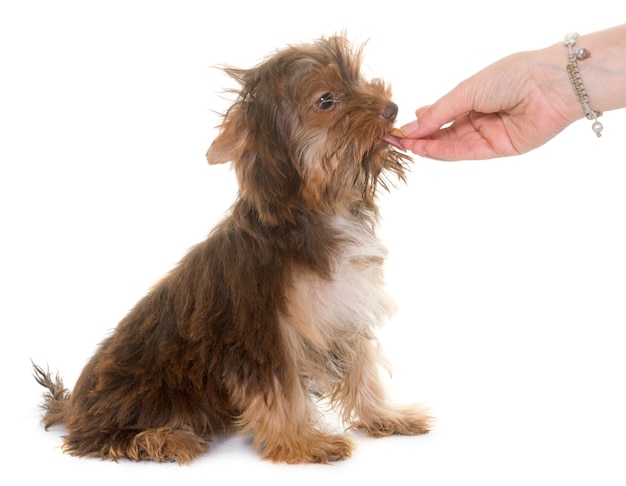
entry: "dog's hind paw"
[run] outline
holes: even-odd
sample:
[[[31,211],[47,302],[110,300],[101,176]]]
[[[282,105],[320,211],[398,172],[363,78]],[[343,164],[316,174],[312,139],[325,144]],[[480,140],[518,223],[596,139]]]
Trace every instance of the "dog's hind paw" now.
[[[186,464],[206,452],[209,443],[190,431],[179,429],[172,429],[163,427],[145,430],[136,435],[127,449],[119,454],[127,457],[133,460],[151,460],[157,462],[176,462],[180,464]]]

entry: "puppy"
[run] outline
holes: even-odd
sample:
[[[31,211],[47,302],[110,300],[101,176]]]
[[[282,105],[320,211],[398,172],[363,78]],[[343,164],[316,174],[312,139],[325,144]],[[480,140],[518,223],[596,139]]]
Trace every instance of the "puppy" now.
[[[212,438],[235,432],[248,435],[261,456],[273,461],[325,463],[350,457],[354,443],[345,435],[330,432],[322,423],[315,400],[325,396],[348,426],[375,436],[427,433],[430,416],[420,407],[398,407],[388,403],[378,372],[383,362],[373,330],[391,315],[395,305],[384,289],[382,266],[387,252],[374,233],[380,215],[375,201],[377,188],[388,188],[392,178],[404,181],[409,157],[393,148],[399,142],[391,133],[398,110],[382,80],[366,81],[359,70],[363,46],[353,49],[343,35],[281,50],[251,70],[225,69],[241,86],[236,102],[224,115],[220,132],[206,154],[210,164],[233,163],[240,191],[227,217],[132,309],[87,363],[70,395],[59,379],[35,365],[35,377],[46,389],[43,422],[46,428],[61,423],[67,430],[63,449],[72,455],[119,459],[189,462],[206,451]]]

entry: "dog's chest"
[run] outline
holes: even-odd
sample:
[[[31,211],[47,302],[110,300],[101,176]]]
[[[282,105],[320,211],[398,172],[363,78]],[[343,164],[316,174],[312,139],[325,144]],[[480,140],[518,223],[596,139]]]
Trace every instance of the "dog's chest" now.
[[[386,321],[395,310],[395,304],[384,288],[383,265],[387,250],[373,233],[355,221],[337,217],[333,222],[333,226],[342,236],[344,242],[334,264],[331,278],[323,278],[311,272],[298,272],[295,276],[287,296],[288,304],[288,311],[284,317],[286,325],[301,339],[306,340],[306,345],[323,352],[336,348],[338,343],[347,343],[356,336],[365,334],[370,335],[371,328]]]

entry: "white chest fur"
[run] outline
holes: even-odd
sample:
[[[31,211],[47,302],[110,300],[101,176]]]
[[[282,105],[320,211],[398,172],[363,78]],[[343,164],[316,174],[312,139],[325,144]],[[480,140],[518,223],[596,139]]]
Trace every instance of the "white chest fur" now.
[[[307,342],[306,348],[312,347],[322,352],[331,350],[341,343],[340,348],[358,335],[371,335],[371,329],[387,320],[395,310],[395,304],[384,288],[383,265],[387,251],[380,241],[371,230],[355,220],[340,217],[336,217],[331,224],[344,241],[335,261],[331,278],[325,279],[308,272],[300,272],[294,276],[291,289],[288,293],[288,311],[284,317],[286,326]]]

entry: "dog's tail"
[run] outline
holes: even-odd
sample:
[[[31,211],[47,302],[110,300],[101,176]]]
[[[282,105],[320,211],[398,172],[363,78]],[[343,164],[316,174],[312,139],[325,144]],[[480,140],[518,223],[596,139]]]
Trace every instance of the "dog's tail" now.
[[[34,371],[33,375],[37,382],[48,390],[44,394],[44,402],[42,406],[44,413],[42,421],[46,429],[55,424],[64,422],[64,420],[70,395],[58,374],[53,377],[49,371],[45,371],[34,363],[32,363]]]

